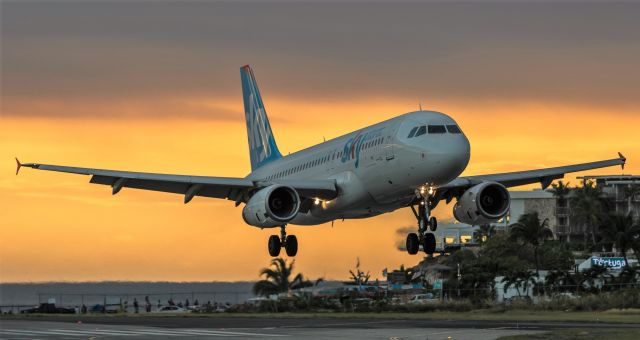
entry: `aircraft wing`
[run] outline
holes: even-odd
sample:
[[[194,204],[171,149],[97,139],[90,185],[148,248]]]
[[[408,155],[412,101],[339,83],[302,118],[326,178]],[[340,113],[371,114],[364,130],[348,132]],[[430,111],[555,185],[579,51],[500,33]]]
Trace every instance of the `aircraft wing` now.
[[[547,188],[554,180],[563,178],[564,174],[619,165],[624,168],[626,158],[620,153],[618,153],[618,158],[600,161],[548,168],[532,170],[491,174],[464,177],[460,177],[444,185],[437,188],[436,196],[437,200],[446,199],[448,203],[453,197],[458,197],[468,188],[486,181],[498,182],[507,187],[511,187],[536,183],[540,183],[543,189]]]
[[[17,173],[21,167],[28,167],[36,169],[86,175],[91,175],[90,183],[112,186],[112,193],[116,195],[123,187],[180,194],[184,195],[184,202],[188,203],[193,197],[198,196],[227,199],[232,200],[239,204],[248,200],[252,191],[274,184],[276,182],[260,182],[245,178],[217,177],[163,174],[97,169],[32,163],[21,164],[16,158],[17,166]],[[313,180],[305,181],[281,180],[276,183],[293,186],[303,198],[312,198],[331,199],[338,195],[334,180]]]

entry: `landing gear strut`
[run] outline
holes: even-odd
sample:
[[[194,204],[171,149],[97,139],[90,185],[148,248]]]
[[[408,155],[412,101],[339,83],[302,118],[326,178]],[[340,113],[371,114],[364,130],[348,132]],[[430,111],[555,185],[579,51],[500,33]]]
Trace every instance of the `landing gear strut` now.
[[[418,233],[410,233],[407,237],[406,244],[407,252],[412,255],[417,254],[420,245],[422,245],[425,253],[430,255],[435,252],[436,241],[434,233],[437,229],[437,220],[434,216],[430,216],[430,210],[435,206],[432,194],[433,190],[429,190],[430,193],[428,194],[422,190],[415,192],[422,200],[418,206],[418,211],[412,205],[411,208],[418,221]]]
[[[295,235],[286,235],[285,225],[281,225],[281,231],[280,236],[276,235],[271,235],[268,242],[268,247],[269,253],[272,257],[276,257],[280,254],[281,248],[285,248],[287,256],[292,257],[296,256],[298,249],[298,243],[297,239]]]

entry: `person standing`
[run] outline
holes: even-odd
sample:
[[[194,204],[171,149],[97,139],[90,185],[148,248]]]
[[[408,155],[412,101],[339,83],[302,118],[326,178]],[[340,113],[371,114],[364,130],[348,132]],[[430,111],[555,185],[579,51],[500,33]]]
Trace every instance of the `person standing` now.
[[[134,296],[133,306],[134,304],[134,311],[136,314],[139,313],[139,304],[136,298]]]

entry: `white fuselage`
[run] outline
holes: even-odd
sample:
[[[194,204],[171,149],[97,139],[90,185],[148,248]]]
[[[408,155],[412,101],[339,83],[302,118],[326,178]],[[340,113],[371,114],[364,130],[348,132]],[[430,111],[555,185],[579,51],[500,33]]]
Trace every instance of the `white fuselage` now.
[[[411,112],[305,149],[264,165],[250,174],[247,178],[278,183],[278,179],[335,179],[339,190],[338,196],[330,201],[323,201],[313,205],[308,212],[299,214],[288,224],[301,225],[315,225],[338,219],[366,218],[407,206],[415,196],[415,190],[423,185],[438,186],[449,182],[459,176],[466,167],[470,156],[470,144],[465,135],[451,126],[458,126],[453,119],[442,113],[430,111]],[[432,131],[426,129],[431,125]]]

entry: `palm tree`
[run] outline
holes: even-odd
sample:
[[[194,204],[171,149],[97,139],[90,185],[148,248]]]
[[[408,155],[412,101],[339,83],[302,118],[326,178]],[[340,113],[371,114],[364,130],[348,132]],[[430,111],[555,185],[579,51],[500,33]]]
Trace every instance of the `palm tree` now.
[[[557,199],[560,207],[565,207],[566,199],[567,195],[570,193],[571,189],[569,186],[569,182],[565,183],[561,180],[556,183],[551,184],[552,188],[550,190]]]
[[[571,286],[576,286],[577,284],[576,277],[570,271],[562,270],[558,270],[556,271],[552,271],[548,273],[545,279],[545,284],[551,288],[551,289],[559,292],[563,291],[570,290]]]
[[[583,180],[583,183],[582,187],[575,188],[574,191],[575,195],[570,199],[571,213],[570,220],[572,224],[578,225],[584,228],[584,242],[586,247],[588,242],[589,234],[591,237],[592,244],[596,244],[596,231],[597,225],[604,214],[605,206],[606,205],[603,198],[601,189],[595,186],[595,184],[591,181]]]
[[[357,257],[356,272],[349,270],[349,272],[351,275],[351,280],[355,283],[353,284],[358,285],[367,284],[370,278],[370,274],[368,271],[366,274],[360,270],[360,261]]]
[[[479,226],[479,227],[474,233],[474,239],[476,242],[481,244],[485,242],[495,234],[495,227],[489,224],[483,224]]]
[[[509,226],[509,231],[511,239],[519,240],[532,245],[534,249],[534,253],[536,269],[536,276],[539,276],[539,269],[538,248],[546,239],[553,238],[553,234],[551,230],[548,226],[548,219],[544,219],[541,223],[537,212],[521,215],[518,222]]]
[[[600,234],[603,240],[603,243],[606,243],[615,245],[616,250],[622,253],[627,267],[629,266],[627,255],[627,251],[634,248],[637,248],[640,241],[640,223],[634,223],[632,213],[627,215],[615,214],[611,215],[601,227],[601,232]]]
[[[293,271],[295,260],[288,264],[287,261],[281,258],[276,258],[271,261],[270,267],[264,268],[260,271],[260,276],[264,276],[266,278],[255,283],[253,287],[253,293],[257,295],[264,296],[286,292],[296,289],[312,286],[313,284],[304,278],[300,272],[292,278],[291,278]]]
[[[527,294],[528,290],[530,284],[535,286],[536,282],[533,276],[532,272],[528,270],[515,270],[510,272],[505,275],[501,282],[504,283],[504,292],[506,293],[509,287],[514,286],[519,296],[521,296],[520,287],[524,287],[523,293]]]

